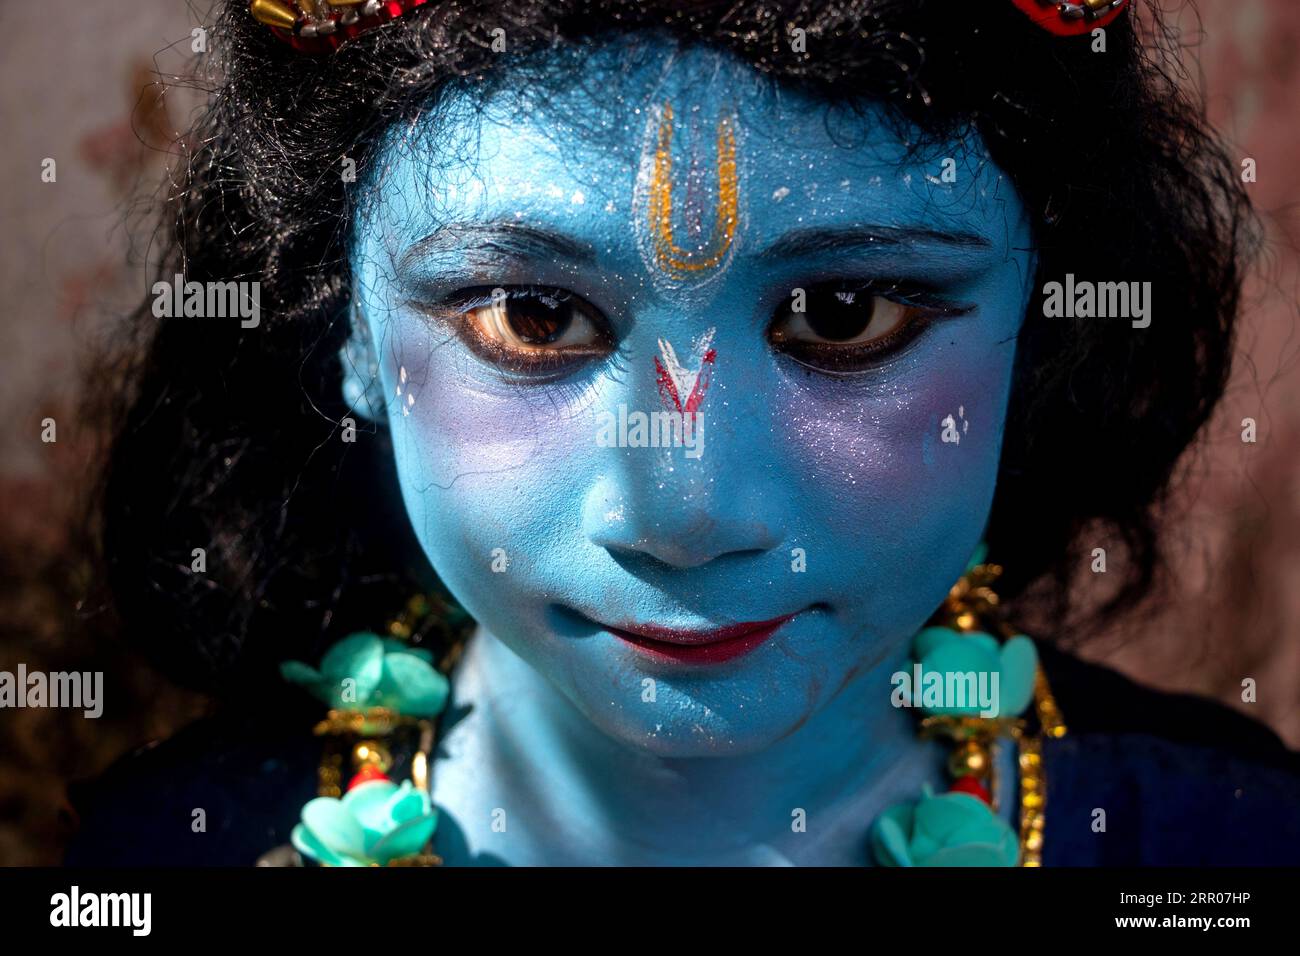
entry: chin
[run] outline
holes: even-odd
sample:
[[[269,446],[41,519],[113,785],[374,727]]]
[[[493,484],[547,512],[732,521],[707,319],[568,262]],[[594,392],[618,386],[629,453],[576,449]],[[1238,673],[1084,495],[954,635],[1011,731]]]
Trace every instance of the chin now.
[[[597,728],[620,744],[662,758],[676,759],[735,757],[763,752],[792,732],[805,720],[802,716],[787,721],[723,722],[717,730],[704,729],[693,720],[656,721],[648,725],[641,722],[605,714],[586,714]]]
[[[779,681],[779,690],[773,690],[774,678],[762,682],[744,677],[705,680],[689,675],[685,678],[636,671],[620,674],[615,683],[640,687],[646,677],[656,680],[656,701],[642,703],[639,697],[622,696],[637,702],[618,704],[610,700],[608,675],[585,681],[579,676],[576,686],[563,687],[565,695],[591,724],[618,743],[662,758],[739,757],[764,751],[799,729],[817,708],[810,688],[806,693],[786,676]]]

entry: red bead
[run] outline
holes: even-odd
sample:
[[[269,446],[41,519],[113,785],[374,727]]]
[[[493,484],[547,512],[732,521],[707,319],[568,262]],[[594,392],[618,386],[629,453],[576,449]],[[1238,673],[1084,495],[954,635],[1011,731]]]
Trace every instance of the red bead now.
[[[1093,29],[1107,26],[1118,17],[1128,7],[1126,2],[1113,10],[1096,16],[1080,16],[1071,20],[1062,15],[1059,4],[1055,2],[1047,3],[1042,0],[1012,0],[1013,4],[1030,17],[1035,24],[1053,34],[1060,36],[1078,36],[1092,33]]]
[[[383,772],[373,765],[368,765],[363,767],[352,779],[348,785],[347,790],[350,791],[361,784],[372,781],[378,780],[382,780],[386,781],[390,779]]]
[[[973,776],[962,776],[951,787],[952,792],[963,792],[975,796],[987,804],[991,804],[991,796],[986,788]]]

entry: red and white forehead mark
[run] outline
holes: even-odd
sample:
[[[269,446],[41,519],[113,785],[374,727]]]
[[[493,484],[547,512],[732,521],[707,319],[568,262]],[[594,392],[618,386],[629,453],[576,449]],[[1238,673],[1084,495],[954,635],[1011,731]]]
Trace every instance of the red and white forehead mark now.
[[[682,365],[671,343],[664,339],[657,340],[661,354],[654,359],[660,396],[666,409],[678,412],[693,413],[699,409],[709,385],[710,376],[716,361],[716,351],[712,346],[716,328],[710,328],[694,343],[692,367],[688,368]]]

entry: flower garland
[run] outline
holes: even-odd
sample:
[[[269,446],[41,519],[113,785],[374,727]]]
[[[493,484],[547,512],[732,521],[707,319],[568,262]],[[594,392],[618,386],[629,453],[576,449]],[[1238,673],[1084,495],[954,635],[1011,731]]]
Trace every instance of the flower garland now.
[[[388,627],[386,636],[368,632],[353,633],[328,649],[318,670],[295,660],[282,664],[281,676],[305,689],[331,708],[313,732],[326,740],[318,775],[318,796],[303,807],[300,820],[291,833],[292,848],[302,855],[290,863],[300,866],[302,856],[324,866],[433,866],[442,862],[430,849],[438,821],[429,784],[436,720],[446,708],[450,695],[449,673],[473,623],[463,610],[441,597],[418,595]],[[436,667],[431,651],[408,643],[423,636],[421,628],[442,630],[441,642],[452,649]],[[258,861],[273,866],[293,856],[281,847]],[[342,786],[345,757],[351,766],[346,788]],[[410,778],[397,784],[392,778],[404,773]],[[393,755],[410,752],[405,760]]]
[[[918,801],[888,807],[872,826],[868,843],[875,861],[884,866],[1040,866],[1046,795],[1041,753],[1042,736],[1061,737],[1066,731],[1039,664],[1034,642],[1004,625],[993,585],[1003,569],[986,563],[983,544],[930,623],[912,639],[913,679],[895,702],[919,711],[921,738],[942,738],[954,745],[946,767],[953,780],[949,793],[935,794],[928,785]],[[471,622],[461,609],[420,596],[388,627],[388,637],[368,632],[354,633],[329,649],[317,670],[294,660],[281,666],[285,679],[308,690],[331,709],[313,731],[327,741],[319,772],[318,796],[305,805],[290,838],[297,853],[324,866],[430,866],[443,862],[430,851],[438,820],[429,784],[436,720],[446,708],[450,690],[448,678]],[[995,770],[999,742],[1005,737],[1019,747],[1020,820],[1018,833],[997,815]],[[431,651],[408,644],[418,620],[431,620],[452,632],[451,653],[436,667]],[[979,702],[951,692],[953,687],[993,686],[992,699]],[[352,767],[346,788],[341,787],[345,750]],[[270,864],[285,858],[278,849],[260,861]],[[403,748],[412,754],[405,762],[393,758]],[[402,772],[410,777],[398,784],[390,776]]]
[[[1034,643],[1005,624],[993,584],[1004,571],[1000,565],[985,563],[986,549],[982,544],[932,620],[913,640],[914,679],[912,699],[903,701],[923,714],[918,731],[923,738],[943,738],[954,745],[946,766],[953,782],[948,793],[936,795],[927,785],[919,801],[889,807],[873,824],[870,840],[874,859],[883,866],[1041,866],[1046,795],[1041,749],[1042,736],[1062,737],[1067,732],[1039,663]],[[997,815],[995,771],[999,741],[1006,738],[1019,748],[1020,821],[1017,833]],[[949,699],[948,689],[975,685],[996,687],[992,708],[985,712],[971,699]]]

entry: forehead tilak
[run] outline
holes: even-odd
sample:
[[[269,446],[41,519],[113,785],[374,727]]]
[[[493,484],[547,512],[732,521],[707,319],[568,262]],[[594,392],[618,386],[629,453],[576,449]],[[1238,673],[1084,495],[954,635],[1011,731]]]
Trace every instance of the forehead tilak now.
[[[735,114],[728,110],[720,111],[713,122],[712,151],[704,151],[699,124],[694,124],[680,162],[674,158],[674,139],[680,140],[676,111],[670,101],[651,109],[635,190],[634,213],[644,260],[649,268],[675,282],[706,276],[722,267],[730,254],[738,225],[740,185]]]

